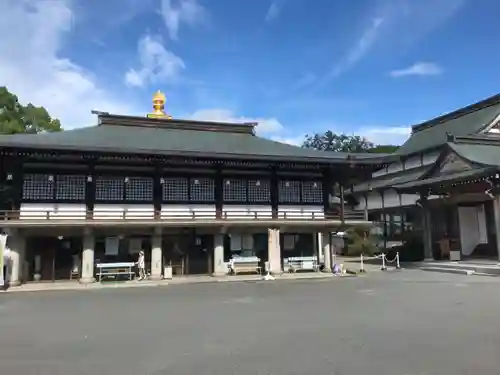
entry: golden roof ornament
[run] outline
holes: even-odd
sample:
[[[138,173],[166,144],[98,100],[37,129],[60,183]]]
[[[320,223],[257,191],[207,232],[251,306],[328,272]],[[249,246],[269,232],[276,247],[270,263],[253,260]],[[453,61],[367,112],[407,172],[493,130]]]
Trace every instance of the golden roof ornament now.
[[[153,96],[152,100],[153,106],[153,112],[148,114],[147,117],[150,118],[154,118],[171,119],[172,117],[166,113],[165,112],[164,110],[166,101],[166,96],[159,89]]]

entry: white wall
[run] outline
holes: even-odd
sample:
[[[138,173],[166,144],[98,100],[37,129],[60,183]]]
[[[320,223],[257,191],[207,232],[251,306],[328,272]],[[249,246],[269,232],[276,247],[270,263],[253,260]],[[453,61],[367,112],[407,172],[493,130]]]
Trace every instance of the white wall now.
[[[161,211],[161,219],[168,219],[172,220],[179,219],[188,219],[192,218],[205,219],[216,219],[216,209],[215,205],[194,205],[186,204],[184,205],[163,205]]]
[[[403,162],[396,162],[391,164],[385,169],[377,171],[372,174],[372,180],[375,181],[382,178],[386,179],[395,173],[401,173],[403,170],[407,171],[424,166],[430,166],[435,163],[440,153],[439,151],[433,151],[426,154],[422,157],[420,155],[412,156],[404,161],[404,170],[403,168]],[[402,194],[400,203],[400,198],[395,190],[389,190],[384,192],[384,208],[390,208],[402,206],[413,206],[419,198],[419,196],[415,194]],[[373,210],[382,209],[382,196],[377,192],[369,192],[367,195],[367,205],[363,194],[356,194],[355,196],[359,204],[354,208],[357,210]],[[430,199],[434,199],[438,197],[430,197]]]
[[[324,206],[307,206],[293,205],[289,206],[283,205],[278,206],[278,218],[301,219],[324,219]]]
[[[224,218],[233,219],[256,219],[254,218],[263,219],[272,219],[272,207],[269,205],[224,205],[223,207],[222,214]]]
[[[145,220],[150,219],[154,219],[154,206],[151,204],[137,205],[115,204],[95,204],[93,212],[93,218],[100,220],[119,220],[124,218],[129,219],[141,219]]]
[[[66,220],[85,219],[86,215],[86,204],[61,204],[39,203],[22,203],[20,209],[20,219],[49,219]]]

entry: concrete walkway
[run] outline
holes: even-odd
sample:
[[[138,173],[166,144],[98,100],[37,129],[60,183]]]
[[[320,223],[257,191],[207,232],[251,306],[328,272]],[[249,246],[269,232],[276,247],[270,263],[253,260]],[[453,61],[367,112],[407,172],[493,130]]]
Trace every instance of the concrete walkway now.
[[[115,282],[109,281],[101,283],[81,284],[76,281],[43,282],[37,283],[32,282],[15,287],[10,287],[6,292],[25,292],[48,291],[77,290],[93,290],[119,288],[128,288],[157,287],[171,285],[198,283],[237,282],[253,282],[262,281],[264,277],[257,275],[243,275],[220,277],[214,277],[207,275],[201,276],[179,276],[169,280],[164,280],[154,281],[150,280],[140,281],[123,281]],[[325,278],[331,278],[335,275],[324,273],[296,273],[294,274],[285,274],[276,277],[276,280],[312,279]]]
[[[157,287],[171,285],[199,283],[238,282],[257,282],[263,280],[263,276],[257,275],[240,275],[232,276],[214,277],[207,275],[201,275],[199,276],[175,276],[170,280],[163,280],[155,281],[151,280],[141,281],[130,281],[110,282],[86,284],[81,284],[76,281],[70,281],[44,282],[36,283],[32,282],[16,287],[12,287],[7,290],[8,293],[17,292],[54,291],[73,290],[90,290],[128,288]],[[296,280],[305,279],[324,279],[336,277],[332,273],[310,272],[304,273],[285,273],[275,278],[276,281]],[[338,263],[345,263],[346,267],[355,271],[359,271],[358,263],[356,259],[350,258],[345,258]],[[380,272],[380,266],[366,263],[365,268],[368,274],[375,272]]]

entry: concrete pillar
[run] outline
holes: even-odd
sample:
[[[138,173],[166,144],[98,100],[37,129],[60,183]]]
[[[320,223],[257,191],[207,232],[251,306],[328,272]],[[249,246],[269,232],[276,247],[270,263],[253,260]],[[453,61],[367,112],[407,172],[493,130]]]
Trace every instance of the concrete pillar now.
[[[95,282],[94,273],[94,255],[95,239],[93,233],[89,230],[85,230],[83,238],[82,261],[81,274],[80,283],[91,283]]]
[[[318,253],[319,260],[318,260],[320,264],[324,262],[323,243],[322,233],[316,233],[315,235],[317,239]]]
[[[275,274],[281,274],[282,269],[281,266],[281,259],[280,236],[280,230],[275,228],[269,228],[268,231],[268,260],[270,269],[270,273]]]
[[[323,232],[322,239],[323,246],[324,260],[324,265],[323,272],[332,272],[332,268],[331,247],[331,233],[329,232]]]
[[[8,275],[7,279],[10,286],[17,286],[21,285],[22,274],[22,270],[24,262],[25,254],[25,243],[26,245],[25,237],[17,231],[13,232],[9,241],[8,238],[8,243],[10,250],[10,260],[7,269]]]
[[[151,272],[150,279],[155,280],[162,280],[162,237],[160,228],[156,228],[154,233],[151,239],[152,246],[151,253]]]
[[[224,234],[215,234],[214,237],[213,261],[214,270],[212,276],[223,276],[227,274],[227,270],[224,261]]]
[[[495,222],[496,241],[497,255],[499,259],[499,263],[500,261],[500,196],[495,196],[492,203],[493,203],[494,218]]]

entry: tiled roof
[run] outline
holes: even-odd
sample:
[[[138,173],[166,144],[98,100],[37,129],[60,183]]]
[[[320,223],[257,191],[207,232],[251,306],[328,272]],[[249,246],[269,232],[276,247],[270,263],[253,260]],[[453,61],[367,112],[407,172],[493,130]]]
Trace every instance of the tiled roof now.
[[[105,115],[113,117],[100,125],[55,133],[6,135],[0,136],[0,147],[16,147],[42,149],[132,153],[139,154],[192,156],[205,156],[225,158],[242,158],[299,161],[373,164],[380,162],[385,156],[376,154],[360,155],[313,150],[277,142],[254,135],[252,126],[248,124],[223,124],[208,122],[191,122],[186,120],[176,121],[150,120],[125,116]]]

